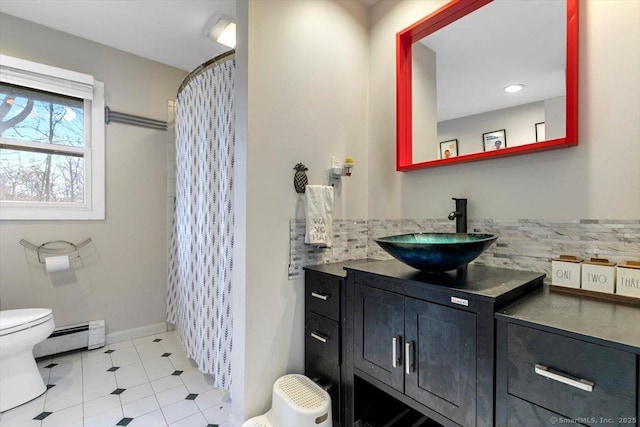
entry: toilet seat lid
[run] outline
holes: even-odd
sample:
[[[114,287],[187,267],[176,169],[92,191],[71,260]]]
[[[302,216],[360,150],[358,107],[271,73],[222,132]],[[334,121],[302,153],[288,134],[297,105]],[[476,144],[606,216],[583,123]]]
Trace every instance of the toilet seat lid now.
[[[13,332],[22,326],[25,327],[32,326],[30,324],[35,322],[40,323],[51,317],[52,311],[51,309],[39,308],[32,308],[28,309],[4,310],[0,311],[0,336],[9,331]]]

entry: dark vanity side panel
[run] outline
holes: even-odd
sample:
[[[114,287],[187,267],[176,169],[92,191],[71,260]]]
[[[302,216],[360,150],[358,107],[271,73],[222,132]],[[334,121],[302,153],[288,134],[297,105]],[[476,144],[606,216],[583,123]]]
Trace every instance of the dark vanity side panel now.
[[[496,320],[495,324],[496,336],[495,369],[495,420],[494,424],[496,427],[503,426],[507,426],[506,421],[508,416],[507,411],[507,346],[506,344],[507,340],[506,336],[507,332],[507,321]]]

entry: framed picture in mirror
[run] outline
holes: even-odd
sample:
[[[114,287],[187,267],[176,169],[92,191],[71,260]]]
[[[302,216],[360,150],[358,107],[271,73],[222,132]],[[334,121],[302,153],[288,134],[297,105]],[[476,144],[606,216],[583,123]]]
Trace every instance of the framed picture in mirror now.
[[[504,129],[483,133],[483,145],[484,151],[493,151],[503,149],[507,147],[506,134],[506,130]]]
[[[458,155],[458,141],[459,140],[455,139],[440,142],[440,158],[445,159],[455,157]]]

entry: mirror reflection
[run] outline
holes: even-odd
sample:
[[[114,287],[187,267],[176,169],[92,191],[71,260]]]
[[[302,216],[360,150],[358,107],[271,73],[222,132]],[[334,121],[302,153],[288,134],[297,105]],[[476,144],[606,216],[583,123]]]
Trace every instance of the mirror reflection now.
[[[531,0],[526,2],[516,2],[509,0],[496,0],[414,43],[411,48],[412,148],[413,163],[417,163],[486,151],[491,151],[565,137],[566,129],[566,42],[567,8],[566,1]]]

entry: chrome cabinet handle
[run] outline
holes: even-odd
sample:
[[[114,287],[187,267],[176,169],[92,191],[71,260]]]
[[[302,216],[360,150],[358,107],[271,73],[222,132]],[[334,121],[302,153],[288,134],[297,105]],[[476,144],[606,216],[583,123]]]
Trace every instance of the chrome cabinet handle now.
[[[401,363],[401,357],[398,350],[399,350],[399,346],[401,346],[401,338],[398,334],[392,338],[392,367],[395,368],[399,367]]]
[[[318,293],[316,292],[311,292],[311,296],[324,301],[327,301],[330,296],[330,295]]]
[[[414,362],[413,347],[413,341],[410,341],[405,343],[405,372],[408,376],[409,375],[415,370]]]
[[[311,331],[310,336],[323,343],[326,343],[329,337],[324,336],[319,333],[316,331],[317,332],[312,332]]]
[[[577,378],[573,378],[552,368],[543,365],[537,364],[535,366],[535,373],[542,376],[588,392],[592,392],[595,384],[593,382],[583,379]]]

